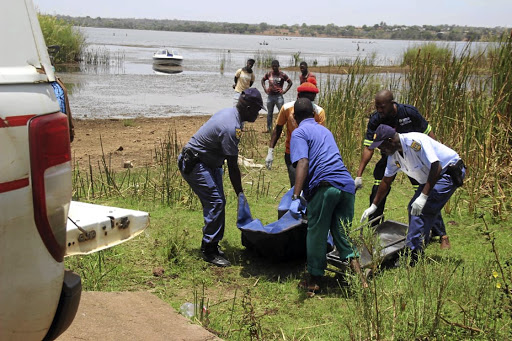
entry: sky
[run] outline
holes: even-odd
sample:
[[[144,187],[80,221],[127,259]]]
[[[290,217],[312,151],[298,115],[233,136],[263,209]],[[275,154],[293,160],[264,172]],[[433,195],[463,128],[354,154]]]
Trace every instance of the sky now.
[[[263,22],[274,25],[286,24],[290,26],[294,24],[321,25],[334,24],[338,26],[355,26],[372,25],[384,22],[388,25],[438,25],[442,24],[481,27],[512,27],[512,0],[379,0],[309,0],[281,1],[269,0],[247,1],[223,0],[89,0],[82,1],[70,0],[33,0],[36,7],[42,13],[89,17],[171,19],[257,24]]]

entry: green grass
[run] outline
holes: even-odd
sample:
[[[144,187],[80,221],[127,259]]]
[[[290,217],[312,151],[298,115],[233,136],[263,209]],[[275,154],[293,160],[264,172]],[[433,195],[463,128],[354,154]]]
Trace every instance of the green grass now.
[[[134,122],[133,119],[127,119],[123,120],[123,126],[126,127],[130,127],[134,126]]]
[[[135,192],[135,181],[126,181],[129,172],[132,179],[149,177],[155,186],[157,174],[175,174],[174,151],[171,134],[162,155],[170,155],[169,163],[163,157],[151,170],[137,169],[113,174],[109,186],[103,169],[103,181],[112,191],[98,191],[94,202],[151,212],[151,225],[142,236],[116,247],[93,255],[66,258],[66,266],[82,275],[84,290],[119,291],[148,290],[178,309],[185,302],[202,302],[208,308],[204,315],[194,319],[226,340],[266,339],[308,339],[315,340],[338,339],[411,339],[415,337],[425,339],[505,339],[510,337],[510,312],[511,296],[495,286],[499,282],[504,287],[512,282],[509,264],[512,248],[508,239],[511,231],[505,221],[495,220],[483,207],[471,215],[466,208],[468,197],[465,191],[458,190],[449,204],[450,213],[444,215],[453,248],[442,252],[436,242],[428,246],[425,260],[413,268],[405,267],[380,270],[370,280],[370,290],[362,290],[358,280],[350,274],[341,276],[326,272],[325,291],[310,299],[296,286],[304,274],[304,260],[282,263],[274,263],[247,252],[241,244],[240,232],[235,226],[237,201],[226,174],[225,187],[227,200],[225,236],[221,244],[233,266],[228,268],[213,267],[201,260],[199,249],[201,238],[202,216],[199,201],[187,188],[186,184],[171,176],[170,185],[183,191],[170,202],[148,193]],[[288,180],[282,155],[284,151],[284,139],[279,139],[273,170],[252,171],[244,170],[244,187],[253,215],[267,224],[277,219],[277,205]],[[388,219],[407,222],[406,204],[413,193],[407,177],[399,176],[395,182],[386,209]],[[364,174],[365,186],[356,196],[355,227],[362,212],[368,205],[372,164]],[[244,137],[241,148],[247,151],[252,149],[257,162],[263,163],[265,145],[249,132]],[[161,266],[165,271],[162,277],[155,277],[152,270]],[[493,253],[489,236],[495,238],[497,252]],[[486,232],[484,221],[477,216],[483,213],[491,233]],[[99,170],[92,175],[99,182]],[[498,262],[495,258],[496,253],[504,257]],[[116,194],[116,187],[120,189],[121,196]],[[504,268],[502,273],[499,268],[500,263]]]

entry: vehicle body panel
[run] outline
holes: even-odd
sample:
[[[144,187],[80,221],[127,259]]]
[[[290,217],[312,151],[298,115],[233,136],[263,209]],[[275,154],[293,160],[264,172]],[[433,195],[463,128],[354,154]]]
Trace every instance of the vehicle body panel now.
[[[66,256],[82,254],[87,254],[105,249],[122,243],[142,233],[149,224],[149,214],[145,212],[114,207],[90,204],[80,202],[72,201],[68,215],[67,234],[67,243]]]

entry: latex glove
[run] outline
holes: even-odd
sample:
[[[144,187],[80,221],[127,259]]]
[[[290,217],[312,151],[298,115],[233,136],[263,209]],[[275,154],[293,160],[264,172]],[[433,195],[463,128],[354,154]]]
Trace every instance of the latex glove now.
[[[412,204],[411,209],[411,215],[417,216],[421,215],[421,213],[427,201],[428,197],[428,196],[422,193],[421,193]]]
[[[364,221],[372,214],[377,210],[377,206],[376,205],[372,203],[370,207],[364,211],[360,221],[362,223]]]
[[[301,198],[293,199],[290,205],[289,210],[293,218],[298,219],[302,217],[302,211],[304,210],[304,206],[302,200],[301,202]]]
[[[362,188],[363,188],[363,184],[362,177],[356,177],[355,180],[355,189],[356,191]]]
[[[274,149],[269,147],[267,156],[265,160],[265,162],[267,169],[271,170],[273,161],[273,151]]]

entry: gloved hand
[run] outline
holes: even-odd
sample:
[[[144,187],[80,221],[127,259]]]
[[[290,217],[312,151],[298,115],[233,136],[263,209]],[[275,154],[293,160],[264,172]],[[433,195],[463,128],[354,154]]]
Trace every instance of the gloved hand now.
[[[363,212],[360,222],[362,223],[364,221],[372,214],[377,210],[377,206],[376,205],[372,203],[370,207]]]
[[[269,146],[267,156],[265,160],[266,166],[268,170],[271,170],[273,161],[273,148],[270,148]]]
[[[305,200],[301,197],[298,198],[293,200],[292,201],[290,205],[289,210],[293,218],[298,219],[302,217],[302,214],[306,206],[305,204]]]
[[[355,180],[355,189],[356,191],[362,188],[363,188],[363,184],[362,177],[356,177]]]
[[[411,207],[411,215],[417,216],[421,215],[421,213],[427,201],[428,197],[428,196],[422,193],[421,193],[412,204]]]

